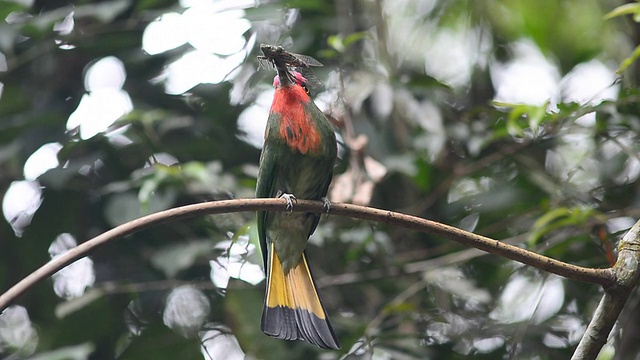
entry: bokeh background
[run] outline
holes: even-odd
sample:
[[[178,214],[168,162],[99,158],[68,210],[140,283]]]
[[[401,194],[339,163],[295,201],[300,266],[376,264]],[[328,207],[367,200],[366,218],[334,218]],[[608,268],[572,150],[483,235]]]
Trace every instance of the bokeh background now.
[[[627,4],[617,16],[604,16],[624,3],[610,0],[347,0],[343,1],[155,0],[72,1],[0,0],[0,256],[0,292],[5,290],[42,264],[79,243],[136,217],[176,206],[212,200],[253,197],[263,130],[273,94],[273,70],[259,68],[259,43],[276,44],[318,59],[326,66],[317,69],[316,103],[333,120],[341,144],[330,199],[404,212],[449,224],[582,266],[608,267],[614,258],[616,241],[640,216],[639,74],[633,55],[640,38],[637,3]],[[342,351],[323,351],[302,342],[283,342],[263,336],[259,329],[264,284],[253,213],[238,213],[204,217],[149,229],[107,245],[31,289],[0,315],[0,357],[7,359],[339,359],[560,359],[570,357],[602,293],[598,287],[571,281],[422,233],[333,216],[324,219],[307,248],[321,294],[343,346]],[[634,294],[600,359],[638,359],[639,294]]]

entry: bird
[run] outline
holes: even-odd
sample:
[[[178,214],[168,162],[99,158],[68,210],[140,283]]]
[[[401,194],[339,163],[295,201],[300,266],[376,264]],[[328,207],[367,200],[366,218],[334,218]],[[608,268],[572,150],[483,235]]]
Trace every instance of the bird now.
[[[260,328],[267,335],[286,340],[303,340],[325,349],[340,349],[340,342],[334,331],[318,293],[305,253],[307,242],[319,223],[320,214],[291,211],[296,199],[322,200],[327,210],[331,207],[326,195],[331,182],[337,157],[337,147],[336,136],[332,125],[310,97],[310,91],[304,76],[290,67],[291,54],[278,47],[279,53],[270,52],[270,45],[261,45],[265,57],[260,57],[269,61],[277,71],[274,81],[275,92],[265,131],[263,148],[260,157],[256,189],[256,198],[285,198],[289,212],[257,211],[257,226],[266,273],[267,283]]]

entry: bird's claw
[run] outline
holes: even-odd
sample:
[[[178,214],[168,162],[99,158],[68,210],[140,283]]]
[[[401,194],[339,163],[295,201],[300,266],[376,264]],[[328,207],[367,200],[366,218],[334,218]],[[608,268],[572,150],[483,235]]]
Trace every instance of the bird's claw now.
[[[331,204],[330,200],[326,197],[322,197],[321,200],[323,203],[323,208],[327,214],[328,214],[331,208]]]
[[[284,193],[279,196],[284,199],[285,199],[286,203],[286,210],[288,213],[292,213],[293,211],[294,203],[296,199],[296,197],[292,194],[291,194]]]

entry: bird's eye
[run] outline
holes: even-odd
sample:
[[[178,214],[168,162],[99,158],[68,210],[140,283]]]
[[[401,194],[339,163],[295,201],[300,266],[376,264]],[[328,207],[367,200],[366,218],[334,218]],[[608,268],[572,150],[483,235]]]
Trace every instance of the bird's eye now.
[[[302,83],[301,85],[306,93],[307,94],[309,95],[310,94],[310,90],[308,86],[307,87],[306,83]]]

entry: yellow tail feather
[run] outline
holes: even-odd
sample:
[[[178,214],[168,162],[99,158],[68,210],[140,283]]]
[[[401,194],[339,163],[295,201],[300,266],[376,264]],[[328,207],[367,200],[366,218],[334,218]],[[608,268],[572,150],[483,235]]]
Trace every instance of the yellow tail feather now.
[[[267,291],[262,320],[262,329],[266,334],[283,339],[291,340],[302,339],[321,347],[339,349],[339,342],[329,322],[319,297],[304,254],[303,253],[299,264],[285,275],[273,244],[271,244],[269,255],[269,262]]]
[[[288,286],[286,277],[285,276],[279,259],[272,244],[270,253],[269,254],[270,264],[268,272],[267,292],[266,301],[268,307],[275,307],[280,306],[294,308],[294,301]]]
[[[286,282],[293,298],[294,308],[299,308],[304,309],[312,313],[321,319],[325,319],[326,315],[318,295],[307,263],[305,254],[302,254],[300,263],[286,275]]]
[[[280,306],[295,309],[297,308],[306,310],[312,313],[321,319],[325,319],[326,316],[318,295],[312,278],[309,270],[305,255],[303,253],[300,263],[285,276],[279,259],[272,246],[271,266],[270,270],[267,297],[267,307],[274,307]]]

